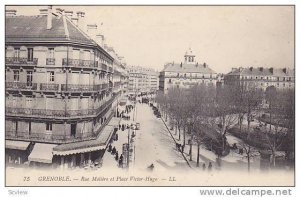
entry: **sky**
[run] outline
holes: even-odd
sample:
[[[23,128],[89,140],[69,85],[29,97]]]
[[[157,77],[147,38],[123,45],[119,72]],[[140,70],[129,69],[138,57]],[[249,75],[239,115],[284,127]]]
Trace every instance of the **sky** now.
[[[285,67],[294,68],[294,6],[53,6],[54,11],[57,7],[76,12],[81,11],[85,11],[85,22],[88,24],[97,24],[100,33],[104,34],[107,44],[114,47],[115,50],[119,55],[124,57],[127,64],[132,65],[152,68],[160,72],[166,63],[173,62],[179,63],[184,61],[184,54],[190,47],[196,56],[196,61],[200,63],[206,63],[214,70],[219,73],[228,73],[234,67],[268,67],[281,68]],[[40,8],[45,8],[48,6],[7,6],[6,9],[17,9],[17,15],[37,15]]]

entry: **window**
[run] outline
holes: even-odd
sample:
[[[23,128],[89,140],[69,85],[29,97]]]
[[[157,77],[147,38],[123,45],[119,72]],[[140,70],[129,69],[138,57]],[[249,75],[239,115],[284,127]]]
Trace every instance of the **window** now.
[[[31,122],[28,122],[28,126],[29,136],[31,133]]]
[[[27,71],[27,86],[32,86],[32,71]]]
[[[14,70],[13,72],[14,76],[13,74],[14,78],[14,82],[19,82],[19,70]]]
[[[14,48],[14,58],[18,60],[19,60],[20,56],[20,48]]]
[[[51,71],[49,72],[48,73],[48,82],[54,82],[55,81],[54,72],[55,71]]]
[[[29,62],[33,61],[33,48],[28,48],[27,51],[28,49],[27,61],[31,61]]]
[[[46,123],[46,131],[52,131],[52,123]]]
[[[169,83],[172,83],[171,79],[169,79]]]
[[[279,79],[281,78],[277,77],[277,81],[281,80]]]
[[[54,59],[54,48],[48,48],[48,58]]]

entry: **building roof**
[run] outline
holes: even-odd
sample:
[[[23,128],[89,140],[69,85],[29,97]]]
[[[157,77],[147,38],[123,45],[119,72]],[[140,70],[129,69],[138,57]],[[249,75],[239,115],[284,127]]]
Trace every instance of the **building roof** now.
[[[257,76],[292,76],[295,74],[295,70],[294,69],[286,68],[265,68],[261,67],[257,68],[250,67],[248,68],[235,68],[230,72],[226,75],[235,75],[252,76],[250,75]]]
[[[64,41],[73,42],[91,45],[96,45],[94,41],[91,39],[77,27],[66,17],[66,23],[64,23],[63,16],[57,16],[53,14],[52,19],[52,29],[47,29],[47,15],[27,16],[18,16],[6,17],[6,25],[5,29],[6,35],[6,42],[51,42],[55,41],[57,42]]]
[[[163,70],[163,72],[170,72],[187,73],[196,73],[211,74],[215,74],[216,72],[211,69],[208,65],[204,63],[205,64],[197,64],[199,63],[193,64],[187,64],[183,63],[179,64],[175,63],[169,63],[167,64],[166,64]]]

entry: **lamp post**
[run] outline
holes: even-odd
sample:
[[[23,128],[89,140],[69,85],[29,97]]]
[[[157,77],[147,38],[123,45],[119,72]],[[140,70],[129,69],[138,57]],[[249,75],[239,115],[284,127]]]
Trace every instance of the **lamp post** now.
[[[129,159],[130,145],[130,128],[129,126],[128,133],[128,143],[127,156],[127,168],[129,171]]]

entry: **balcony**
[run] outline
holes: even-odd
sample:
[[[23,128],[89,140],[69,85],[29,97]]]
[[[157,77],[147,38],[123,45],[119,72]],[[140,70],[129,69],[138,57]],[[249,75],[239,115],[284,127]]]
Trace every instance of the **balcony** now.
[[[76,136],[69,136],[61,134],[43,133],[34,133],[15,131],[6,131],[5,135],[5,139],[10,139],[14,140],[19,139],[31,141],[44,142],[66,143],[75,142],[84,140],[88,140],[96,138],[96,137],[95,133],[91,132],[81,133],[77,133]]]
[[[5,85],[6,85],[6,89],[17,90],[37,90],[37,84],[35,83],[29,83],[13,82],[6,82]]]
[[[55,58],[46,58],[46,65],[55,65]]]
[[[54,110],[38,109],[26,108],[22,108],[6,107],[5,110],[6,114],[11,115],[17,115],[17,116],[21,115],[25,115],[33,116],[31,115],[37,116],[41,116],[60,117],[64,117],[65,115],[65,110]]]
[[[66,116],[70,117],[79,116],[87,116],[94,115],[94,110],[92,109],[84,109],[80,110],[68,110],[66,114]]]
[[[5,60],[6,65],[15,65],[30,66],[36,66],[38,61],[38,58],[34,58],[31,60],[26,59],[28,58],[22,58],[10,57],[6,57]]]
[[[77,84],[79,85],[75,84],[71,84],[65,85],[67,84],[62,84],[61,87],[62,91],[66,91],[75,92],[80,91],[80,92],[84,91],[88,92],[92,91],[96,91],[94,89],[94,86],[92,85],[87,85]]]
[[[75,59],[71,59],[63,58],[63,63],[62,61],[63,66],[67,66],[82,67],[86,67],[93,68],[97,66],[97,62],[91,61],[93,60],[87,60]]]
[[[53,84],[45,83],[41,83],[40,86],[40,90],[53,91],[58,91],[59,89],[59,84]]]

